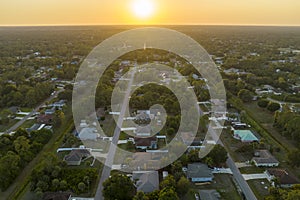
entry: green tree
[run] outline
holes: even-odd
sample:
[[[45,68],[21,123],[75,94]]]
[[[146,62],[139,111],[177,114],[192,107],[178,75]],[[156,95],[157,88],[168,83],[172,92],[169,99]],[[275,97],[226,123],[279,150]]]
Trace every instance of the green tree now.
[[[66,180],[61,180],[59,186],[61,191],[62,189],[62,191],[66,190],[68,184]]]
[[[275,102],[270,102],[267,107],[268,110],[272,112],[274,112],[280,109],[280,104],[279,104]]]
[[[262,108],[266,108],[268,106],[269,102],[267,99],[260,99],[259,101],[258,99],[257,105]]]
[[[2,191],[5,191],[8,187],[13,181],[19,173],[20,171],[20,166],[19,168],[20,162],[20,157],[16,154],[13,152],[9,151],[6,155],[0,158],[0,187]]]
[[[174,178],[174,176],[170,175],[169,175],[160,183],[160,187],[161,189],[166,188],[171,188],[175,189],[176,187],[176,182]]]
[[[218,166],[226,162],[226,161],[228,157],[227,152],[225,148],[219,144],[218,144],[216,145],[215,145],[213,149],[212,148],[211,152],[206,156],[211,157],[212,161],[213,161],[214,165]]]
[[[78,188],[82,193],[84,191],[86,187],[85,183],[81,182],[79,183],[78,184]]]
[[[150,200],[149,197],[147,197],[143,191],[138,191],[137,193],[133,198],[133,200]]]
[[[191,149],[193,150],[189,151],[188,156],[189,161],[192,162],[199,162],[200,161],[199,154],[199,150],[195,149]]]
[[[115,173],[117,174],[114,174],[108,179],[103,183],[103,195],[105,200],[116,200],[114,199],[123,200],[131,200],[134,196],[136,192],[135,186],[134,185],[130,178],[124,175]]]
[[[54,188],[54,192],[55,190],[56,192],[59,187],[60,183],[59,179],[53,179],[52,181],[52,185],[51,183],[53,190]]]
[[[300,150],[295,150],[291,152],[288,154],[288,160],[291,166],[295,167],[299,167],[300,165],[300,158],[299,160],[300,156]]]
[[[300,190],[293,190],[289,191],[287,196],[286,200],[300,200]]]
[[[241,89],[238,93],[238,97],[244,102],[250,102],[252,100],[252,96],[251,91],[250,91],[246,89]]]
[[[160,191],[158,200],[179,200],[179,198],[173,188],[165,188]]]
[[[53,120],[53,124],[55,127],[59,127],[62,123],[65,117],[63,112],[60,110],[59,110],[55,111],[55,112]]]
[[[182,176],[177,183],[176,190],[180,197],[183,197],[188,191],[190,187],[190,182],[186,177]]]
[[[31,146],[30,146],[29,142],[30,143],[29,139],[28,139],[24,136],[19,136],[13,143],[14,149],[20,156],[23,161],[30,161],[32,159],[32,155],[31,151],[29,151]],[[24,164],[23,162],[22,164]]]

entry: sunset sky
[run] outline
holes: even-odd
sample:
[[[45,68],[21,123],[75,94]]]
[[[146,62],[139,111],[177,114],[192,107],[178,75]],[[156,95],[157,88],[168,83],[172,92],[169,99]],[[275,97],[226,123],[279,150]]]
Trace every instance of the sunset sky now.
[[[0,0],[0,25],[53,25],[110,24],[205,24],[260,25],[300,25],[300,0],[185,0],[91,0]],[[149,6],[139,8],[138,1],[147,1],[151,4],[152,10],[147,10]],[[144,17],[143,12],[150,12]]]

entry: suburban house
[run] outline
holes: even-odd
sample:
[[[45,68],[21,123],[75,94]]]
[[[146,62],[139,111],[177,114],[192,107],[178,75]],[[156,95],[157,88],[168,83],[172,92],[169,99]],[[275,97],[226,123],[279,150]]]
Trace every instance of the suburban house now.
[[[72,149],[70,153],[69,154],[65,156],[63,160],[68,164],[66,165],[75,165],[77,166],[81,164],[82,160],[90,157],[91,155],[89,150],[87,149]]]
[[[195,163],[191,164],[188,164],[187,171],[187,178],[193,182],[193,183],[200,182],[211,182],[213,179],[213,174],[211,169],[209,169],[207,165],[202,163]]]
[[[139,110],[137,111],[136,120],[146,121],[149,121],[150,119],[150,110]]]
[[[252,160],[257,167],[277,167],[279,165],[279,161],[267,150],[257,150],[254,155],[255,155],[252,159]]]
[[[151,134],[151,130],[150,126],[138,126],[134,132],[137,136],[150,136]]]
[[[53,120],[53,115],[45,114],[40,114],[39,116],[38,114],[37,121],[38,123],[45,124],[52,124]]]
[[[8,109],[12,114],[16,114],[16,113],[20,112],[20,107],[16,106],[11,106],[13,107],[9,107]]]
[[[61,101],[54,102],[51,106],[56,108],[60,109],[64,108],[62,107],[65,106],[65,100],[59,100]]]
[[[96,139],[100,136],[99,135],[96,128],[94,127],[86,127],[84,128],[80,131],[80,132],[78,136],[81,140],[98,140]]]
[[[141,149],[149,149],[147,148],[153,149],[157,149],[157,140],[156,136],[152,136],[152,137],[143,138],[135,137],[134,140],[136,148]]]
[[[71,193],[69,192],[45,192],[43,195],[42,200],[69,200],[71,197]]]
[[[299,184],[299,182],[296,177],[295,177],[287,172],[287,171],[283,169],[279,169],[278,168],[274,169],[269,169],[265,171],[265,173],[269,182],[272,182],[272,185],[275,186],[274,178],[278,179],[278,183],[280,187],[287,188],[289,188],[296,184]]]
[[[41,124],[36,123],[34,124],[29,128],[26,128],[26,131],[30,133],[30,132],[39,130],[39,129],[41,126]]]
[[[156,171],[133,171],[133,173],[132,178],[135,183],[135,185],[137,189],[137,191],[142,191],[145,193],[149,193],[155,190],[159,190],[159,179],[158,172]]]
[[[46,109],[45,112],[46,115],[51,115],[55,113],[55,107],[50,108],[52,109]]]
[[[234,130],[234,138],[240,140],[242,142],[257,142],[260,140],[251,132],[253,131],[247,130]]]
[[[133,154],[132,159],[129,164],[129,167],[134,170],[154,170],[160,168],[161,163],[160,158],[161,160],[161,156],[157,155],[156,153],[142,152],[137,152]]]
[[[202,140],[198,137],[196,137],[194,136],[196,135],[191,132],[182,132],[180,135],[181,138],[184,144],[188,146],[198,146],[202,144]]]

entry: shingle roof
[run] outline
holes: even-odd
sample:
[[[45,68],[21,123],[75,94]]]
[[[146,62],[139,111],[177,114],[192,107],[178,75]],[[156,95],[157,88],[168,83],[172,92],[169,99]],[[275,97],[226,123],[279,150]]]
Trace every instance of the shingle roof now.
[[[80,160],[84,157],[88,157],[90,154],[90,153],[87,149],[73,149],[69,154],[64,157],[64,160],[68,162],[69,161],[82,161]]]
[[[208,168],[209,167],[205,164],[201,163],[194,163],[192,164],[188,164],[187,177],[190,178],[209,177],[213,177],[212,170]]]
[[[136,146],[147,146],[147,147],[151,146],[151,142],[156,141],[157,141],[156,137],[154,135],[153,137],[149,137],[145,138],[135,137],[134,139]]]
[[[267,172],[271,175],[275,176],[275,177],[279,178],[280,185],[281,184],[298,184],[299,182],[293,175],[289,174],[286,170],[282,169],[268,169]]]
[[[132,160],[129,165],[130,165],[130,168],[137,169],[139,169],[150,170],[159,168],[161,163],[160,162],[159,158],[162,158],[160,157],[156,158],[155,155],[157,154],[154,154],[146,152],[137,152],[133,154]]]
[[[255,152],[259,154],[259,157],[253,157],[253,159],[257,164],[270,163],[278,163],[279,165],[279,161],[267,150],[259,150]]]
[[[68,200],[70,198],[71,194],[70,192],[48,192],[44,193],[42,200],[43,199],[44,200]]]
[[[159,181],[158,172],[156,171],[152,171],[150,172],[143,172],[145,173],[137,172],[133,172],[133,179],[136,180],[137,180],[136,185],[138,191],[142,191],[146,193],[153,192],[151,191],[158,190],[159,188]]]
[[[94,140],[98,137],[97,130],[96,128],[90,128],[86,127],[82,129],[79,134],[79,138],[85,140]]]

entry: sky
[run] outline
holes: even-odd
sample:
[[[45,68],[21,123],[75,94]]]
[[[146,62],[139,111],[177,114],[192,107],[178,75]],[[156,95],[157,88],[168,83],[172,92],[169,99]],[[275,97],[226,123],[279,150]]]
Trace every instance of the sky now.
[[[300,0],[0,0],[0,26],[19,25],[88,25],[143,24],[156,25],[165,24],[184,24],[239,25],[300,25]],[[139,1],[149,1],[153,7],[153,11],[146,17],[142,17],[132,9]],[[146,8],[141,8],[141,13]]]

